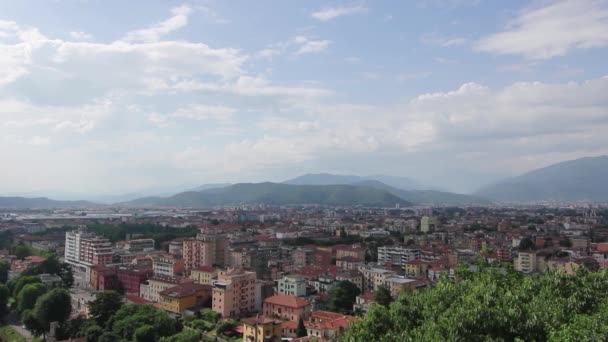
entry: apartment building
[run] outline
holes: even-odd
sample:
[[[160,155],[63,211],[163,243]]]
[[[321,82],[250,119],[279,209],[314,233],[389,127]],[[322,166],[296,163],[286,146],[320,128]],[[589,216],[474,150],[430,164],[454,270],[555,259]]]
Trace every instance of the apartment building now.
[[[213,280],[216,278],[219,272],[217,268],[210,266],[201,266],[191,270],[190,277],[193,281],[199,284],[212,285]]]
[[[185,266],[183,258],[179,256],[174,255],[170,254],[162,254],[154,257],[153,262],[153,270],[155,275],[174,276],[181,275],[184,271]]]
[[[385,285],[386,279],[397,275],[396,272],[384,269],[365,266],[359,268],[359,272],[363,275],[363,293],[372,292],[376,291],[380,287]]]
[[[146,300],[150,302],[158,302],[160,299],[160,292],[176,286],[182,284],[189,283],[193,283],[193,280],[187,278],[166,276],[158,275],[154,275],[154,276],[140,284],[139,297]]]
[[[312,306],[310,302],[305,299],[299,297],[286,295],[275,295],[265,299],[263,305],[263,314],[267,317],[275,317],[286,320],[297,321],[301,318],[305,320],[310,316]]]
[[[255,310],[256,278],[256,273],[245,271],[242,269],[229,269],[225,272],[219,272],[217,280],[213,281],[212,309],[224,318],[237,317],[249,314]]]
[[[306,296],[306,281],[303,276],[295,275],[288,275],[281,278],[278,282],[277,293],[283,295],[288,295],[300,297]]]
[[[385,264],[389,263],[393,265],[400,265],[404,268],[407,263],[414,260],[419,260],[421,257],[421,249],[414,249],[398,246],[383,246],[378,248],[378,263]]]

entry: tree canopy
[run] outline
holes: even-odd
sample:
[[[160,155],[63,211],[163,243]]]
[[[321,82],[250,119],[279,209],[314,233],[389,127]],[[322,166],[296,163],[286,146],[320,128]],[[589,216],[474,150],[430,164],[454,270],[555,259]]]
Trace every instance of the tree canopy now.
[[[339,281],[335,286],[330,289],[329,294],[328,307],[331,311],[342,312],[348,312],[352,311],[356,298],[360,294],[360,290],[354,283],[347,281]]]
[[[89,313],[91,317],[95,319],[96,323],[100,326],[105,326],[108,320],[121,308],[123,304],[121,295],[114,291],[107,291],[97,294],[96,299],[89,304]]]
[[[608,325],[604,322],[608,309],[608,271],[593,273],[581,267],[575,276],[552,271],[541,276],[530,277],[508,269],[485,266],[474,272],[458,273],[458,280],[443,279],[433,288],[402,295],[388,307],[373,305],[365,318],[352,325],[341,338],[342,341],[547,341],[604,340],[608,339]]]
[[[389,290],[389,289],[384,286],[382,286],[378,288],[374,294],[374,299],[376,303],[383,306],[388,307],[393,300],[393,299]]]

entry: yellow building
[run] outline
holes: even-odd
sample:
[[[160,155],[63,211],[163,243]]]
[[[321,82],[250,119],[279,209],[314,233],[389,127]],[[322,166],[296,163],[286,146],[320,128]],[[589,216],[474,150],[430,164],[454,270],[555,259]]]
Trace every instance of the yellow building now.
[[[159,308],[172,313],[180,314],[187,310],[210,302],[211,298],[212,288],[210,285],[205,285],[193,283],[186,284],[183,284],[170,288],[159,293],[161,299],[156,304]]]
[[[243,341],[248,342],[276,342],[281,341],[282,333],[282,321],[264,317],[251,317],[242,320],[243,324]]]
[[[195,282],[199,284],[210,285],[212,284],[212,280],[218,276],[218,269],[211,266],[202,266],[195,268],[191,271],[190,278]]]
[[[427,271],[429,267],[429,263],[425,262],[421,260],[414,260],[406,262],[405,267],[405,274],[409,277],[417,278],[421,278],[426,277]]]

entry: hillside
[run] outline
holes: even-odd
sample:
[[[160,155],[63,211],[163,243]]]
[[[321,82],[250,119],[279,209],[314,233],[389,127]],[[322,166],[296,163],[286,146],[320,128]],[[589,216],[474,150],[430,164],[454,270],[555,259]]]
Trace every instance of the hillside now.
[[[379,181],[392,187],[406,190],[428,188],[428,187],[410,178],[382,175],[376,175],[363,177],[354,175],[341,175],[325,173],[320,173],[316,174],[307,174],[282,182],[286,184],[303,185],[316,185],[355,184],[366,181]]]
[[[259,203],[274,205],[303,204],[311,204],[347,206],[391,207],[398,203],[402,206],[407,206],[411,204],[385,190],[370,187],[350,185],[296,185],[272,183],[240,183],[228,187],[205,190],[198,192],[192,191],[180,193],[170,197],[147,197],[124,203],[122,205],[142,207],[206,207],[220,205],[254,204]]]
[[[608,156],[583,158],[554,164],[483,188],[474,194],[484,197],[501,201],[524,202],[553,200],[564,201],[579,201],[583,200],[596,201],[608,201]]]
[[[49,199],[45,197],[32,198],[20,197],[0,197],[0,208],[9,209],[46,209],[59,208],[82,207],[88,207],[97,206],[97,204],[86,201],[60,201]]]
[[[487,199],[477,196],[432,190],[404,190],[392,187],[381,182],[375,181],[364,181],[355,184],[358,185],[372,187],[386,190],[395,195],[409,202],[417,204],[421,204],[439,206],[443,205],[447,206],[468,205],[486,205],[492,203]]]

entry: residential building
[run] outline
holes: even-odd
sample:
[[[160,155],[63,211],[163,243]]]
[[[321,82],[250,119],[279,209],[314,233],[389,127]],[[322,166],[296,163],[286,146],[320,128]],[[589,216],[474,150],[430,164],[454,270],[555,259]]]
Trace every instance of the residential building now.
[[[264,300],[263,307],[263,314],[268,317],[275,317],[287,320],[297,321],[301,318],[305,320],[309,317],[311,310],[311,303],[307,300],[296,296],[280,295],[275,295]]]
[[[514,268],[518,271],[525,273],[532,273],[538,271],[537,264],[537,256],[536,251],[519,251],[516,258],[514,262]]]
[[[336,273],[336,278],[335,276],[336,281],[348,281],[354,284],[362,291],[363,291],[363,277],[361,273],[357,270],[344,270]]]
[[[179,256],[174,255],[170,254],[161,254],[163,255],[158,255],[153,258],[153,268],[154,274],[161,275],[170,276],[174,276],[181,275],[184,271],[184,260]]]
[[[243,341],[248,342],[280,342],[282,337],[282,321],[262,316],[263,317],[252,317],[243,319]]]
[[[439,221],[437,217],[422,216],[421,220],[420,227],[421,232],[427,233],[431,233],[435,231],[439,226]]]
[[[378,262],[382,264],[386,264],[399,265],[405,268],[406,263],[411,261],[421,259],[421,253],[420,249],[414,249],[397,246],[383,246],[378,248]]]
[[[421,278],[426,277],[430,264],[421,260],[414,260],[406,262],[405,267],[405,273],[408,277],[417,278]]]
[[[255,303],[256,273],[242,270],[244,269],[229,269],[225,272],[219,272],[217,280],[213,281],[213,294],[212,307],[214,311],[220,314],[223,318],[238,317],[251,313],[255,310]]]
[[[176,286],[182,284],[189,283],[193,283],[194,281],[190,279],[186,278],[169,276],[155,275],[149,279],[141,283],[140,286],[139,297],[147,301],[152,302],[158,302],[160,299],[160,292]]]
[[[302,267],[313,264],[313,263],[315,259],[315,250],[306,248],[296,248],[292,253],[292,258],[294,266],[301,267]]]
[[[415,279],[407,278],[403,276],[395,276],[397,275],[386,278],[384,285],[390,292],[392,297],[396,298],[405,290],[414,290],[417,283]]]
[[[287,275],[282,278],[278,281],[277,294],[286,295],[297,296],[302,297],[306,295],[306,281],[303,276],[295,275]]]
[[[365,261],[360,260],[356,258],[350,257],[345,257],[336,260],[336,266],[337,266],[343,269],[350,270],[356,270],[360,267],[365,265]]]
[[[336,259],[342,259],[346,257],[350,257],[360,261],[365,261],[366,250],[367,249],[358,244],[353,245],[347,245],[339,246],[335,248]]]
[[[135,252],[146,251],[150,251],[155,249],[155,243],[154,239],[135,239],[133,240],[129,240],[125,242],[124,248],[126,251]]]
[[[363,293],[376,291],[380,286],[384,286],[387,278],[397,275],[396,272],[384,269],[366,266],[364,267],[360,267],[359,270],[363,277]]]
[[[212,286],[193,283],[184,283],[159,292],[160,299],[157,304],[158,307],[171,313],[180,314],[189,309],[201,306],[210,302],[212,295]]]
[[[190,277],[195,282],[200,284],[211,285],[213,281],[217,276],[219,272],[217,268],[210,266],[201,266],[191,270]]]
[[[117,268],[116,274],[118,281],[121,285],[124,290],[124,294],[139,296],[140,289],[140,285],[148,279],[153,275],[152,269],[146,268],[140,268],[129,266],[121,266]]]
[[[356,317],[332,312],[319,310],[312,313],[308,321],[304,322],[309,337],[320,338],[331,340],[337,340],[345,331],[349,326],[357,320]]]

